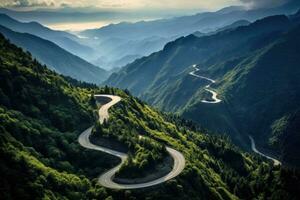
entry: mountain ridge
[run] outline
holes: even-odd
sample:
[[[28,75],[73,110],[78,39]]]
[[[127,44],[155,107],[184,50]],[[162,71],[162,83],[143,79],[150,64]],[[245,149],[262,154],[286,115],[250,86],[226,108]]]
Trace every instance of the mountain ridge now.
[[[34,57],[43,63],[46,64],[53,69],[62,74],[76,78],[79,80],[100,84],[107,76],[107,72],[104,70],[91,64],[84,60],[68,52],[52,42],[27,33],[21,33],[15,32],[5,27],[0,25],[0,32],[3,34],[13,42],[18,45],[32,53]]]
[[[219,32],[214,35],[204,36],[199,38],[193,35],[188,36],[179,38],[174,41],[169,43],[165,45],[163,50],[158,52],[154,53],[148,57],[141,59],[136,60],[133,64],[127,66],[119,73],[129,73],[132,67],[133,69],[135,64],[143,63],[144,71],[146,67],[144,62],[148,59],[154,58],[161,55],[162,59],[170,54],[172,55],[172,51],[180,51],[176,54],[182,53],[184,56],[184,51],[190,52],[189,59],[183,58],[179,56],[172,56],[174,57],[169,59],[175,64],[173,65],[169,64],[169,67],[176,66],[169,70],[173,71],[175,74],[185,71],[187,67],[200,62],[208,62],[219,56],[223,53],[216,53],[212,50],[220,48],[214,45],[218,44],[218,41],[223,41],[227,37],[228,48],[227,48],[225,44],[221,44],[222,48],[218,51],[227,51],[222,49],[229,49],[235,44],[242,46],[245,45],[241,42],[252,38],[251,36],[253,30],[256,35],[263,34],[265,29],[260,29],[266,26],[266,23],[273,31],[279,30],[283,30],[289,26],[285,23],[288,22],[289,24],[288,17],[281,15],[267,18],[262,21],[258,21],[248,26],[237,28],[234,30],[227,32],[228,31]],[[159,69],[162,66],[156,65],[156,74],[159,70],[161,76],[163,72],[163,68]],[[110,85],[110,79],[115,79],[118,74],[114,74],[105,82]],[[122,88],[127,88],[126,81],[120,82],[123,79],[119,79],[119,84],[123,84]],[[189,46],[194,46],[198,48],[199,53],[195,53],[195,51],[190,49]],[[150,78],[153,79],[152,75],[153,71],[148,67],[150,71],[146,80]],[[238,35],[235,37],[241,37],[244,39],[241,41],[236,41],[234,34]],[[136,92],[133,88],[132,92],[136,95],[140,92]],[[147,89],[143,88],[138,91],[144,90],[145,92]],[[141,87],[140,82],[136,87]],[[226,56],[230,55],[228,50]],[[267,33],[271,32],[270,30],[266,30]],[[203,50],[202,51],[201,46],[204,46]],[[244,35],[245,31],[248,35]],[[150,85],[151,88],[151,84],[144,84],[145,85]],[[146,77],[141,77],[142,80]],[[225,55],[220,56],[224,58]],[[275,21],[274,25],[272,20]],[[209,52],[212,56],[208,55]],[[234,48],[240,48],[238,46]],[[207,61],[203,61],[204,58]],[[176,69],[175,73],[173,69]],[[181,47],[177,49],[177,47]],[[208,51],[207,53],[204,51]],[[242,52],[238,52],[239,54]],[[207,48],[208,50],[204,49]],[[167,66],[163,67],[166,68]]]
[[[63,48],[72,53],[78,55],[78,56],[86,59],[87,58],[89,54],[94,54],[93,49],[77,42],[78,38],[70,33],[62,31],[53,30],[47,27],[46,27],[39,23],[34,21],[32,22],[21,22],[16,20],[5,14],[1,13],[0,14],[0,25],[2,25],[14,31],[24,33],[28,33],[53,42],[62,48]]]
[[[231,30],[219,32],[213,35],[198,37],[191,35],[176,40],[165,45],[164,49],[149,56],[135,61],[111,76],[105,83],[117,87],[128,89],[134,94],[151,104],[167,111],[177,112],[184,117],[194,120],[203,126],[213,131],[229,134],[238,145],[249,148],[248,133],[260,139],[259,147],[263,147],[274,154],[285,156],[281,151],[295,151],[294,147],[288,150],[289,143],[273,135],[269,128],[272,124],[276,127],[275,115],[280,119],[280,114],[273,113],[273,118],[266,109],[267,107],[270,111],[285,110],[282,104],[273,102],[271,94],[264,83],[264,79],[260,80],[262,84],[251,89],[251,85],[258,83],[253,76],[252,82],[243,82],[241,77],[247,77],[258,68],[252,68],[264,55],[273,51],[278,43],[282,40],[286,42],[286,49],[290,44],[291,49],[286,50],[294,60],[297,48],[284,37],[287,36],[294,39],[296,45],[298,40],[296,36],[298,24],[285,15],[278,15],[264,18],[256,21],[247,26],[242,26]],[[212,98],[205,90],[206,82],[190,78],[189,74],[192,70],[192,64],[199,64],[200,68],[197,74],[209,77],[217,81],[210,86],[217,91],[223,101],[217,105],[205,105],[200,100],[204,98]],[[271,69],[271,62],[274,58],[269,57],[265,67],[259,67],[267,71],[255,74],[260,77]],[[296,93],[289,98],[291,107],[296,108],[296,104],[297,90],[292,90]],[[277,53],[278,64],[290,59],[283,53]],[[290,70],[295,72],[292,76],[296,76],[297,69],[293,63],[298,62],[290,61],[287,66]],[[263,112],[260,116],[267,116],[258,121],[257,113],[248,110],[252,105],[258,113]],[[279,69],[272,75],[278,77],[286,73],[286,69]],[[273,89],[277,87],[280,92],[282,88],[280,84],[273,84],[274,87],[268,86]],[[233,87],[240,88],[241,93],[230,91]],[[285,86],[289,84],[284,79],[274,78],[283,81],[279,82]],[[260,102],[259,98],[266,92],[265,100]],[[300,162],[293,162],[293,167],[298,167]],[[272,145],[272,140],[277,141],[277,146]],[[253,129],[257,129],[256,133],[248,132]],[[244,100],[250,100],[252,94],[252,104]],[[295,85],[300,84],[294,79]],[[290,165],[287,161],[283,164]],[[243,121],[249,121],[246,125]],[[261,103],[262,108],[258,108]],[[295,87],[290,85],[291,89]]]

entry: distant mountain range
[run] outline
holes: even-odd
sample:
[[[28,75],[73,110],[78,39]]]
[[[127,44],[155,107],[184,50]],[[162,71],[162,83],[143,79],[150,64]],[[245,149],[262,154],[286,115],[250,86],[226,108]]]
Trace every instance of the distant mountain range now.
[[[240,20],[233,22],[233,23],[226,26],[220,28],[215,31],[209,33],[210,35],[223,31],[227,30],[228,31],[229,31],[238,27],[242,26],[246,26],[250,24],[252,22],[245,20]]]
[[[185,16],[151,21],[142,21],[134,23],[124,22],[117,24],[112,24],[98,29],[94,29],[88,30],[81,32],[81,35],[89,37],[96,37],[100,40],[105,40],[112,37],[119,38],[123,38],[135,40],[139,39],[143,39],[155,36],[169,38],[169,37],[189,35],[195,31],[199,31],[207,33],[230,24],[239,20],[247,20],[252,21],[266,16],[284,13],[286,12],[289,13],[297,11],[295,8],[291,9],[286,9],[281,7],[277,8],[267,9],[247,10],[243,7],[237,6],[232,6],[221,9],[215,12],[205,12],[189,16]]]
[[[153,105],[167,111],[175,111],[187,118],[191,119],[212,130],[231,135],[235,142],[244,147],[249,144],[248,135],[252,135],[259,140],[259,147],[280,157],[286,165],[300,166],[299,151],[295,146],[300,145],[300,138],[295,128],[299,122],[298,114],[300,98],[300,79],[299,56],[297,56],[300,51],[299,14],[291,16],[277,15],[259,20],[247,26],[232,28],[210,35],[199,37],[192,35],[186,36],[169,43],[160,51],[143,58],[137,60],[111,76],[106,83],[113,86],[129,89],[132,93],[142,98]],[[194,77],[188,74],[193,70],[192,64],[197,64],[201,70],[196,73],[217,80],[211,87],[216,90],[223,101],[218,104],[206,104],[200,101],[211,97],[204,88],[208,84],[205,80]]]
[[[165,44],[179,37],[188,35],[196,32],[206,34],[218,31],[227,26],[234,25],[238,25],[233,23],[242,20],[246,20],[251,22],[259,18],[280,13],[290,13],[295,11],[295,6],[290,3],[276,8],[249,10],[239,6],[233,6],[224,8],[215,12],[207,12],[199,13],[194,15],[149,21],[140,21],[135,23],[123,22],[116,24],[112,24],[96,29],[87,30],[79,33],[80,37],[61,31],[54,31],[35,22],[23,23],[17,21],[4,15],[0,15],[0,24],[17,32],[26,32],[43,38],[51,41],[70,52],[102,68],[109,70],[116,68],[120,68],[140,57],[147,56],[154,52],[161,50]],[[1,12],[14,18],[25,21],[38,20],[43,21],[47,20],[55,15],[55,11],[33,11],[21,12],[4,9],[0,9]],[[73,15],[77,20],[77,17],[84,19],[88,16],[92,19],[99,17],[102,13],[96,13],[88,15],[78,12],[74,12]],[[57,16],[65,20],[70,21],[70,13],[66,13],[56,12]],[[114,14],[103,12],[104,16]]]
[[[87,59],[94,55],[94,50],[91,48],[85,45],[79,43],[79,38],[76,38],[78,37],[67,32],[61,31],[52,30],[36,22],[32,22],[26,23],[20,22],[12,18],[5,14],[0,14],[0,25],[4,26],[14,31],[22,33],[28,33],[34,35],[35,35],[44,39],[49,40],[55,43],[61,47],[74,54],[85,59]]]
[[[21,33],[15,32],[5,27],[0,25],[0,33],[2,34],[12,42],[22,48],[30,52],[33,56],[35,58],[52,69],[63,75],[70,76],[79,80],[87,82],[99,84],[107,78],[108,72],[102,69],[91,64],[77,56],[70,53],[52,42],[27,33]]]
[[[239,6],[233,6],[224,8],[215,12],[207,12],[199,13],[194,15],[170,18],[171,19],[165,19],[149,21],[142,21],[134,23],[124,22],[116,24],[112,24],[96,29],[87,30],[79,33],[82,36],[86,37],[86,41],[99,51],[99,57],[98,62],[94,62],[94,64],[103,63],[107,65],[115,65],[112,61],[118,60],[124,57],[134,55],[147,56],[151,53],[161,50],[165,44],[176,39],[176,38],[189,35],[197,31],[206,34],[219,30],[240,20],[246,20],[252,22],[257,19],[271,15],[286,13],[288,14],[296,11],[294,5],[286,4],[286,5],[274,8],[265,9],[265,8],[249,10]]]

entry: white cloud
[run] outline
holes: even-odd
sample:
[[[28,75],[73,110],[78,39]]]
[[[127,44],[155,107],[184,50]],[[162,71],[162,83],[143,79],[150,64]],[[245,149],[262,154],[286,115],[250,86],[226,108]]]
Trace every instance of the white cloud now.
[[[291,1],[293,0],[239,0],[243,3],[248,7],[254,8],[267,7],[275,7],[283,4],[287,2]]]
[[[79,8],[88,7],[92,8],[113,9],[162,9],[160,10],[169,9],[208,9],[208,10],[221,8],[226,6],[235,5],[245,5],[249,7],[268,7],[277,6],[281,4],[285,3],[289,1],[300,1],[298,0],[75,0],[13,0],[0,0],[0,7],[15,7],[22,8],[35,7],[50,8],[73,7]]]
[[[54,1],[40,0],[1,0],[0,2],[0,6],[3,7],[45,7],[54,6]]]
[[[0,0],[0,6],[5,7],[51,7],[55,8],[64,7],[92,7],[103,8],[136,9],[200,9],[213,9],[235,4],[239,4],[239,0],[75,0],[77,1],[71,0]]]

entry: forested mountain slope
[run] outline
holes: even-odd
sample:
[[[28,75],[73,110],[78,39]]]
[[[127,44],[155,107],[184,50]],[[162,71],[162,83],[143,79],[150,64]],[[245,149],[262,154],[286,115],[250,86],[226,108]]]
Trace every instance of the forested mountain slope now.
[[[212,130],[231,135],[235,142],[245,147],[249,144],[248,134],[254,135],[260,142],[259,147],[279,156],[286,161],[287,151],[295,152],[299,150],[287,147],[294,146],[289,144],[299,140],[289,140],[280,139],[283,130],[275,133],[281,117],[287,116],[283,119],[288,119],[298,108],[297,102],[299,97],[299,70],[297,56],[299,49],[297,32],[299,20],[296,15],[289,17],[279,15],[265,18],[246,26],[239,27],[233,30],[226,30],[213,35],[200,37],[188,36],[167,44],[162,51],[153,54],[148,57],[137,60],[109,78],[107,84],[118,87],[128,89],[151,104],[167,111],[176,111],[185,117],[191,119]],[[217,80],[210,86],[216,90],[223,101],[219,104],[212,105],[204,103],[200,100],[211,98],[205,89],[208,81],[190,76],[189,72],[193,71],[192,64],[199,64],[197,74]],[[299,157],[290,160],[293,166],[299,166]],[[279,102],[275,100],[284,96],[283,100]]]
[[[139,59],[127,66],[118,73],[112,74],[111,77],[105,82],[114,86],[130,89],[135,95],[141,95],[144,93],[150,93],[149,97],[154,91],[156,87],[168,81],[168,79],[181,73],[189,68],[193,64],[212,64],[225,61],[245,55],[254,49],[256,44],[260,41],[275,33],[282,32],[290,27],[290,20],[285,16],[274,16],[260,20],[248,26],[239,27],[231,31],[224,31],[211,36],[197,37],[193,35],[180,38],[167,44],[162,51],[157,52],[147,57]],[[207,69],[206,65],[203,66]]]
[[[72,54],[53,43],[47,40],[45,40],[36,36],[25,33],[21,33],[15,32],[7,28],[0,25],[0,33],[1,33],[12,42],[28,51],[37,59],[42,63],[53,69],[59,73],[68,76],[87,82],[94,83],[98,84],[105,80],[108,74],[106,71],[87,62],[79,57]]]
[[[224,102],[211,110],[207,106],[202,104],[199,99],[203,98],[203,95],[194,96],[190,104],[183,110],[183,115],[201,123],[203,120],[210,121],[207,125],[212,127],[216,121],[223,121],[225,127],[230,127],[228,131],[233,128],[238,130],[243,135],[254,135],[257,139],[259,147],[270,153],[279,156],[287,166],[300,167],[299,149],[295,147],[300,144],[299,130],[295,128],[299,122],[298,115],[300,96],[300,70],[299,65],[300,61],[298,55],[300,43],[299,31],[300,27],[296,27],[289,32],[279,37],[275,41],[252,53],[252,55],[245,58],[234,64],[234,68],[223,75],[219,82],[215,86],[222,95]],[[197,112],[208,113],[205,117],[197,117]],[[215,73],[219,73],[223,70],[222,68]]]
[[[300,156],[295,156],[299,150],[295,148],[295,144],[300,145],[299,129],[292,130],[291,126],[296,128],[294,124],[299,124],[298,113],[300,106],[297,102],[300,102],[300,69],[299,65],[300,61],[298,54],[300,50],[300,26],[283,35],[273,43],[257,52],[252,56],[245,60],[235,67],[232,71],[225,74],[218,88],[226,99],[232,113],[236,118],[239,129],[243,132],[257,136],[259,142],[262,139],[267,141],[261,144],[266,144],[276,150],[283,151],[282,160],[289,161],[289,156],[294,157],[290,164],[300,166]],[[288,136],[294,139],[283,139]],[[289,127],[289,132],[285,129]],[[246,121],[248,123],[241,123]]]
[[[24,52],[19,48],[9,43],[4,37],[0,35],[0,92],[1,96],[0,107],[0,171],[2,175],[0,182],[0,196],[5,199],[133,199],[235,199],[239,198],[246,199],[260,198],[267,199],[297,199],[299,194],[296,188],[299,183],[299,175],[294,172],[274,166],[270,162],[241,151],[235,147],[225,138],[215,137],[204,134],[190,123],[175,117],[158,112],[139,100],[120,90],[108,88],[98,88],[93,85],[80,83],[74,80],[64,78],[33,60],[29,54]],[[106,189],[96,183],[96,177],[105,170],[115,166],[118,160],[106,154],[83,149],[77,142],[78,134],[97,121],[93,114],[96,109],[95,99],[91,98],[92,93],[116,94],[123,98],[122,102],[111,110],[111,119],[103,127],[96,125],[103,130],[94,134],[102,134],[112,140],[116,140],[132,147],[134,160],[147,161],[147,149],[151,148],[148,143],[138,142],[135,133],[139,133],[161,145],[167,144],[183,152],[187,162],[185,170],[179,177],[159,186],[145,190],[120,191]],[[139,148],[139,152],[135,152],[135,147]],[[124,167],[125,171],[131,169]]]
[[[114,161],[110,156],[81,149],[76,136],[93,122],[92,107],[89,103],[88,96],[91,89],[73,86],[56,73],[51,71],[31,58],[30,53],[25,53],[19,48],[11,44],[1,35],[0,42],[0,73],[1,87],[0,91],[1,101],[0,116],[1,136],[1,165],[0,169],[2,176],[0,183],[1,193],[1,199],[30,199],[55,198],[84,199],[88,196],[87,192],[91,187],[91,182],[85,177],[94,177],[103,169],[111,167]],[[85,165],[88,161],[89,165]]]

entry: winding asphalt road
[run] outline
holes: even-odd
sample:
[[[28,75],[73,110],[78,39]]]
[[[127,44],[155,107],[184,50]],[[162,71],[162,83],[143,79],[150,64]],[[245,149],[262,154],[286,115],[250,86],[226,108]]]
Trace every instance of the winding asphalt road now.
[[[258,154],[264,157],[273,161],[274,163],[274,165],[281,165],[281,163],[280,161],[265,154],[259,151],[256,147],[255,142],[252,136],[249,135],[249,138],[251,142],[251,147],[252,151],[253,151]],[[214,104],[219,103],[223,100],[218,99],[217,96],[218,94],[212,90],[209,89],[211,84],[205,86],[205,90],[211,93],[213,101],[202,100],[201,102],[205,103],[209,103]],[[210,81],[211,83],[215,83],[215,80],[202,76],[195,74],[195,73],[200,70],[198,69],[196,64],[195,63],[192,67],[194,68],[194,71],[190,72],[189,74],[195,77],[201,78]]]
[[[251,147],[252,151],[253,151],[258,154],[268,159],[273,161],[274,163],[274,165],[281,165],[281,162],[280,161],[276,159],[266,155],[266,154],[263,153],[258,150],[257,149],[255,143],[255,142],[252,136],[249,135],[249,138],[251,142]]]
[[[96,145],[91,143],[89,139],[93,127],[91,127],[86,130],[79,136],[78,141],[80,145],[88,149],[100,151],[119,157],[121,159],[121,163],[115,167],[104,173],[99,177],[98,181],[102,186],[113,189],[135,189],[148,187],[156,185],[167,181],[175,177],[180,174],[183,170],[185,166],[185,159],[183,155],[179,152],[169,147],[165,147],[167,151],[173,159],[174,161],[173,169],[166,175],[157,179],[145,183],[133,184],[120,184],[113,181],[113,178],[115,174],[126,160],[128,156],[124,153],[116,151],[111,149]],[[108,110],[110,107],[121,101],[121,97],[117,96],[109,95],[95,95],[95,97],[100,98],[108,98],[112,100],[104,105],[99,109],[99,120],[101,124],[106,120],[107,121],[109,117]]]
[[[203,103],[207,103],[214,104],[219,103],[223,100],[218,99],[217,96],[218,94],[214,91],[210,89],[209,89],[211,84],[209,84],[205,86],[205,90],[211,93],[212,95],[212,97],[213,101],[204,100],[200,101]],[[210,81],[211,83],[215,83],[215,80],[202,76],[195,74],[195,73],[200,70],[198,69],[196,64],[195,63],[192,67],[194,68],[194,71],[190,72],[189,74],[192,76],[203,79]]]

